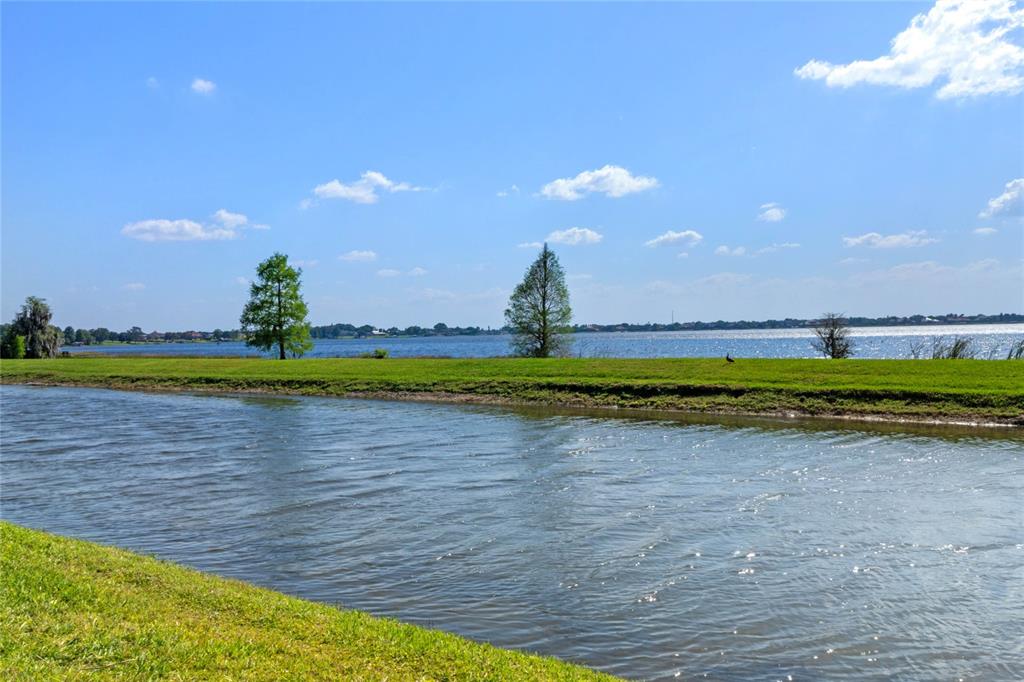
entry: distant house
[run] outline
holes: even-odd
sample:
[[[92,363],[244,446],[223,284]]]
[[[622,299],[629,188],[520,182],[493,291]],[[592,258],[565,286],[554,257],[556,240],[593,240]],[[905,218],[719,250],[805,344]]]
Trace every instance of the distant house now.
[[[370,332],[372,336],[387,336],[387,332],[383,330],[378,329],[374,329]]]

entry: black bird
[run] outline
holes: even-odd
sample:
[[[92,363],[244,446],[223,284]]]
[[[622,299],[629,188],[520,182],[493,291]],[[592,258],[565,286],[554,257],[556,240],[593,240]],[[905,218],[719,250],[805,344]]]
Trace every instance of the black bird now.
[[[725,358],[728,363],[734,363],[735,361],[734,359],[729,356],[731,355],[727,353],[727,354]]]

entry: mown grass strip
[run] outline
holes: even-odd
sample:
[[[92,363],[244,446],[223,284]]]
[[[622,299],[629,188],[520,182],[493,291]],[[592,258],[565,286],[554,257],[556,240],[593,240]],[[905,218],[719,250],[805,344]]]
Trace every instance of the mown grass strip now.
[[[0,680],[222,679],[269,680],[300,679],[359,680],[610,680],[614,678],[556,660],[497,648],[452,635],[293,598],[236,581],[223,579],[121,550],[52,535],[0,521]]]
[[[741,359],[731,364],[719,359],[388,359],[311,359],[283,362],[248,358],[92,358],[0,362],[0,380],[9,383],[31,382],[133,388],[276,392],[327,395],[428,395],[442,399],[469,396],[511,402],[764,414],[791,413],[816,416],[886,417],[943,421],[976,421],[1024,425],[1024,362],[968,360],[871,360]]]

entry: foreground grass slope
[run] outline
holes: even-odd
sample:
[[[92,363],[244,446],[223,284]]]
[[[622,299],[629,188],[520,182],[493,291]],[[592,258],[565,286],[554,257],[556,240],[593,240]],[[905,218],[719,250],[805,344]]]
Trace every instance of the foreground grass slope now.
[[[262,680],[302,679],[351,680],[595,680],[612,678],[555,660],[500,649],[447,634],[312,603],[116,549],[54,536],[0,521],[0,680],[128,679],[231,679]]]
[[[741,359],[731,364],[719,359],[415,359],[309,359],[284,362],[247,358],[88,358],[6,361],[0,362],[0,378],[7,383],[47,383],[134,388],[242,391],[252,390],[325,395],[409,395],[489,401],[751,413],[870,416],[950,420],[977,420],[1024,424],[1024,362],[967,360],[869,360]]]

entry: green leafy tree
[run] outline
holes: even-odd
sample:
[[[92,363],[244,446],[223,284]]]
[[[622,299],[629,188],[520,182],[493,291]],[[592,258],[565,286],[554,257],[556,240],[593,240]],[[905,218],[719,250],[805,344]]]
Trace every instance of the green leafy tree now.
[[[76,330],[69,325],[63,330],[64,342],[67,346],[75,342],[76,338]]]
[[[250,299],[243,311],[240,321],[247,345],[268,351],[276,346],[280,359],[286,359],[286,352],[297,358],[311,349],[310,326],[306,319],[308,310],[300,292],[301,280],[301,270],[289,266],[286,255],[276,253],[257,266],[257,279],[250,285]]]
[[[24,358],[51,358],[57,356],[61,344],[64,339],[64,333],[60,328],[51,324],[52,313],[45,300],[31,295],[26,300],[21,309],[10,326],[8,334],[23,337],[24,349]]]
[[[25,337],[16,333],[12,325],[4,325],[2,337],[0,337],[0,358],[9,359],[21,359],[25,357]]]
[[[514,290],[505,313],[506,322],[514,334],[512,345],[516,355],[527,357],[565,356],[569,351],[569,342],[567,335],[572,315],[564,273],[555,254],[545,244],[541,252],[529,268],[523,280]]]

